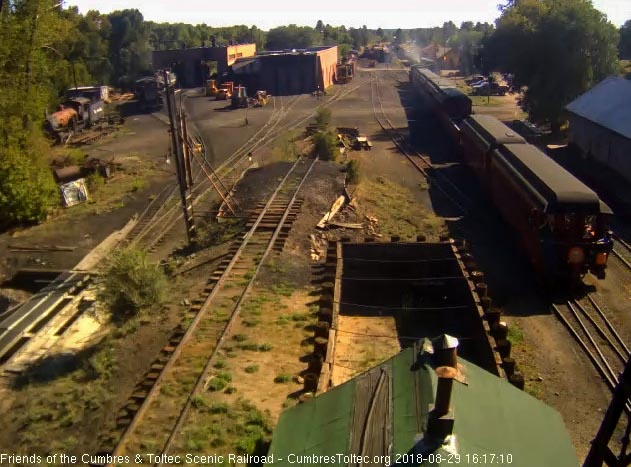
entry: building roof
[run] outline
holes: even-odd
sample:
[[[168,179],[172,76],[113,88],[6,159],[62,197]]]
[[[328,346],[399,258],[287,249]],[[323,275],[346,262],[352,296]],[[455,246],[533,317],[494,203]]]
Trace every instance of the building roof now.
[[[444,47],[439,45],[435,43],[433,43],[421,49],[420,53],[422,57],[434,59],[442,59],[446,55],[450,53],[452,49],[448,47]]]
[[[631,81],[620,77],[613,76],[607,78],[573,101],[566,107],[568,111],[631,139]]]
[[[445,443],[437,446],[427,434],[427,422],[436,391],[437,378],[430,352],[430,341],[425,339],[369,371],[306,402],[283,412],[274,433],[269,453],[274,456],[274,465],[391,465],[396,463],[408,465],[451,465],[456,463],[456,455],[460,456],[460,463],[468,465],[475,463],[524,466],[537,465],[578,466],[577,458],[562,420],[558,412],[507,382],[464,360],[460,359],[451,397],[451,408],[454,416],[453,435],[446,438]],[[353,462],[337,455],[390,456],[390,462]],[[302,461],[295,456],[315,456],[335,456],[332,462]],[[397,456],[418,455],[424,454],[426,459],[422,464]],[[486,462],[481,460],[486,453]]]

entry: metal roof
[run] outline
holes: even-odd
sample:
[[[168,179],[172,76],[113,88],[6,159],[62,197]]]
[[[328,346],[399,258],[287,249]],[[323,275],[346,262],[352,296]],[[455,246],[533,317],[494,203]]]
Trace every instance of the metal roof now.
[[[568,111],[631,139],[631,81],[620,77],[613,76],[607,78],[573,101],[566,107]]]
[[[558,412],[507,382],[464,360],[459,361],[459,374],[454,383],[451,399],[451,406],[455,419],[453,436],[448,438],[449,444],[431,448],[434,456],[428,456],[426,430],[429,410],[434,401],[437,379],[427,348],[431,345],[425,339],[371,370],[306,402],[283,412],[274,433],[269,453],[277,466],[302,465],[370,465],[454,465],[457,453],[462,465],[484,464],[526,466],[542,465],[560,467],[578,466],[577,458],[562,420]],[[377,456],[390,455],[390,462],[371,463],[349,462],[347,455]],[[300,456],[331,456],[331,462],[301,460]],[[410,455],[420,454],[422,449],[425,455],[424,463],[410,462]],[[502,453],[505,460],[498,461]],[[505,458],[509,453],[511,462]],[[484,454],[488,459],[482,462]]]
[[[478,115],[472,115],[462,123],[462,128],[470,127],[472,131],[482,134],[485,140],[492,139],[491,148],[497,147],[498,145],[511,143],[520,144],[525,144],[526,140],[510,128],[495,118],[489,115],[480,114]]]
[[[534,194],[540,196],[547,204],[545,212],[559,211],[564,212],[573,212],[578,211],[582,212],[595,213],[601,212],[601,202],[597,194],[591,189],[551,158],[531,144],[506,144],[495,152],[501,156],[498,160],[504,159],[508,165],[520,175]]]

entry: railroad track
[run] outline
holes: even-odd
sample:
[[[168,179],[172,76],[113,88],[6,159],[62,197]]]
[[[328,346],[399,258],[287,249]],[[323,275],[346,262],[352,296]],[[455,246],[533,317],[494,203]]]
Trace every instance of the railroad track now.
[[[208,280],[203,296],[193,302],[189,314],[192,320],[188,328],[178,327],[142,380],[135,389],[127,404],[118,414],[117,427],[120,440],[114,450],[114,455],[145,452],[144,446],[150,441],[162,452],[168,452],[186,421],[193,398],[206,389],[216,353],[239,315],[240,307],[251,288],[259,270],[269,252],[281,245],[287,232],[298,213],[301,203],[298,194],[317,160],[301,157],[294,164],[264,206],[260,206],[250,218],[247,225],[249,229],[240,242],[235,242],[230,249],[231,259],[225,259]]]
[[[279,97],[280,104],[276,108],[276,99],[274,98],[275,109],[269,121],[247,141],[235,151],[219,166],[214,170],[218,177],[225,179],[231,175],[235,175],[233,182],[236,183],[241,172],[247,169],[250,163],[246,160],[248,154],[256,150],[262,150],[271,144],[281,135],[291,131],[303,125],[315,115],[315,111],[309,113],[304,117],[281,124],[293,108],[303,96],[301,95],[290,99],[289,103],[285,104],[282,97]],[[177,194],[177,187],[174,183],[170,196],[165,201],[168,207],[160,211],[156,217],[149,213],[152,218],[145,223],[140,217],[138,222],[141,226],[141,233],[136,236],[145,238],[140,245],[144,248],[151,250],[161,243],[176,223],[183,219],[179,204],[173,201]],[[213,189],[211,184],[207,178],[203,176],[203,171],[199,170],[194,177],[195,186],[191,192],[195,198],[194,207],[202,203]],[[360,86],[355,86],[343,90],[322,104],[317,108],[329,106],[357,90]],[[194,123],[192,131],[198,135],[194,138],[203,144],[203,140],[194,128]],[[208,205],[206,210],[211,210]],[[205,155],[205,147],[202,151]]]
[[[629,349],[603,310],[594,299],[592,295],[587,295],[583,299],[568,299],[565,303],[552,305],[554,312],[580,346],[602,378],[607,387],[613,392],[619,377],[629,357]]]
[[[627,269],[631,270],[631,245],[616,235],[614,235],[613,238],[615,242],[614,247],[611,254],[624,264]]]
[[[375,118],[381,127],[388,135],[397,147],[413,165],[427,180],[432,182],[435,187],[464,215],[468,214],[472,209],[469,199],[453,182],[443,175],[432,171],[434,168],[430,160],[425,156],[410,148],[404,135],[399,132],[388,117],[384,109],[379,89],[379,79],[376,73],[372,71],[370,80],[371,90],[371,97]],[[452,193],[448,193],[447,186]]]
[[[150,250],[163,241],[165,237],[182,217],[181,208],[176,199],[179,195],[177,183],[172,183],[159,194],[139,217],[136,232],[130,232],[132,241],[128,240],[128,244],[140,246],[145,249]],[[234,152],[219,166],[214,170],[215,181],[221,183],[221,177],[226,178],[238,169],[249,153],[261,144],[261,140],[268,138],[282,119],[298,100],[296,99],[287,106],[281,105],[275,108],[268,122]],[[193,180],[194,186],[192,193],[195,197],[194,205],[198,205],[208,194],[213,188],[211,183],[205,175],[198,162]],[[202,157],[206,160],[206,149],[201,138],[193,125],[190,125],[189,130],[191,134],[189,143],[202,143]]]

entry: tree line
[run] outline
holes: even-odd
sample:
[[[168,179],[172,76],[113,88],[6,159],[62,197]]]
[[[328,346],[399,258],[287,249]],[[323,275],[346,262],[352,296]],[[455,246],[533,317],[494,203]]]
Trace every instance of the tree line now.
[[[320,20],[314,27],[289,25],[264,31],[254,26],[213,27],[206,24],[158,23],[146,21],[138,10],[130,9],[103,14],[93,10],[81,15],[76,7],[64,8],[59,0],[0,0],[0,230],[18,224],[41,221],[58,201],[58,194],[48,166],[48,147],[42,131],[45,110],[54,108],[62,91],[74,85],[105,84],[119,86],[151,73],[151,52],[155,50],[254,42],[258,49],[273,50],[337,44],[341,53],[379,43],[403,44],[413,41],[418,48],[433,43],[457,49],[465,72],[499,70],[514,73],[514,83],[525,88],[523,104],[533,121],[547,121],[557,128],[562,123],[564,105],[608,75],[617,71],[619,57],[631,60],[631,19],[618,31],[588,0],[510,0],[501,7],[500,17],[494,24],[465,22],[458,26],[449,21],[438,27],[410,29],[376,29],[333,26]]]

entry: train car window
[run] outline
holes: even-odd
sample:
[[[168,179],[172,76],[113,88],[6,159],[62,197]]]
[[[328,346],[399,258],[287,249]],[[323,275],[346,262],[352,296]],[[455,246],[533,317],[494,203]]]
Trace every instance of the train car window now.
[[[585,217],[583,237],[585,239],[591,239],[595,238],[596,234],[597,222],[597,216],[593,215],[587,215]]]

